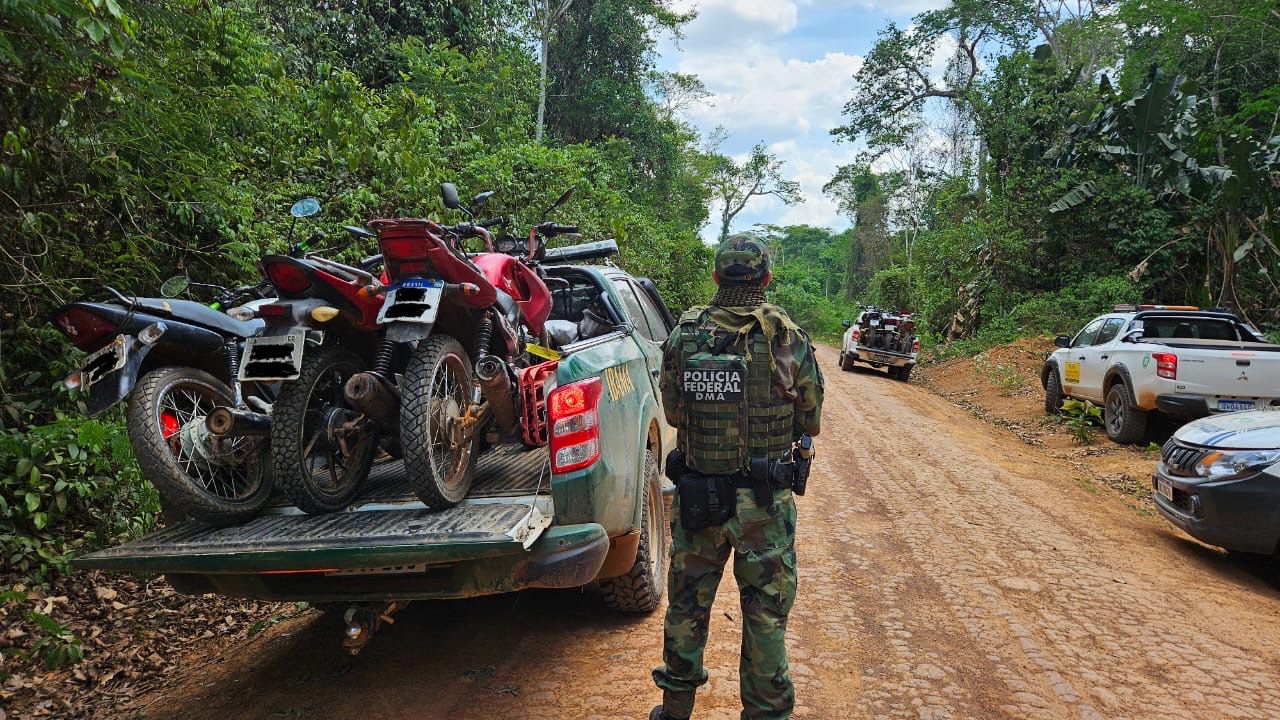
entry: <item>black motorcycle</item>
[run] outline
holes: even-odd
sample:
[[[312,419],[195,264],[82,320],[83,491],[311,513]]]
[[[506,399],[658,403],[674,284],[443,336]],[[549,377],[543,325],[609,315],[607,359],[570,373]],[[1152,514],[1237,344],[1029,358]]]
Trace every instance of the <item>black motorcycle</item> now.
[[[127,432],[144,475],[159,491],[167,509],[217,525],[233,524],[254,515],[271,494],[267,435],[273,389],[264,385],[240,385],[238,365],[244,342],[260,332],[264,322],[254,318],[253,308],[272,290],[268,283],[232,289],[192,283],[180,276],[163,284],[161,297],[138,297],[107,287],[105,301],[76,301],[54,311],[51,321],[75,346],[89,354],[80,369],[68,374],[64,385],[80,392],[89,416],[95,416],[127,398]],[[217,297],[212,304],[176,298],[193,286],[215,289]],[[211,429],[214,411],[219,408],[235,412],[216,435]]]

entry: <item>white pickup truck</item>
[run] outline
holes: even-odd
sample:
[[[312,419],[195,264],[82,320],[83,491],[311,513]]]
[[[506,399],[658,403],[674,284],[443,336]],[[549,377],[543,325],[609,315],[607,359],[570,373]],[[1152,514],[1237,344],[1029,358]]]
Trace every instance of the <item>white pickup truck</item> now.
[[[1105,429],[1110,439],[1122,443],[1138,443],[1144,436],[1149,412],[1156,411],[1188,420],[1214,413],[1269,408],[1280,410],[1280,345],[1266,343],[1258,331],[1225,309],[1200,310],[1189,306],[1128,305],[1093,320],[1073,337],[1055,337],[1056,350],[1046,359],[1041,374],[1046,413],[1058,413],[1065,397],[1102,403]]]

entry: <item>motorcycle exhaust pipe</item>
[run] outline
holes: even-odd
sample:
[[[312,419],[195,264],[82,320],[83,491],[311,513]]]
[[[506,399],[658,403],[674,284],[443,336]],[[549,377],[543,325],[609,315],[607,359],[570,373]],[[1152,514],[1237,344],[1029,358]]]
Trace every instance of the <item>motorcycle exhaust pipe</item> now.
[[[475,373],[483,396],[488,403],[494,419],[498,426],[507,433],[514,433],[519,427],[519,420],[516,408],[511,379],[505,362],[496,356],[488,355],[478,360],[475,367]]]
[[[371,372],[363,372],[350,376],[344,388],[344,397],[354,408],[373,420],[385,430],[395,430],[399,425],[399,396],[378,374]]]
[[[245,436],[259,436],[270,435],[272,420],[270,416],[266,414],[223,406],[214,409],[206,418],[206,426],[212,437],[223,438]]]

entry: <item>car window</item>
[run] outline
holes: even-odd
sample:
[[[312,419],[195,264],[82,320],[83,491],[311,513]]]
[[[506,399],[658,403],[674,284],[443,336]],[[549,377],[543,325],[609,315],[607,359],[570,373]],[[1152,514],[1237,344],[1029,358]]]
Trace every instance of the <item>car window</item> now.
[[[1150,317],[1143,317],[1143,337],[1151,338],[1176,339],[1238,340],[1236,330],[1230,322],[1208,318]]]
[[[660,310],[656,307],[648,293],[641,287],[633,284],[633,289],[640,303],[644,316],[655,335],[654,339],[660,342],[666,340],[671,330],[667,325]]]
[[[1115,339],[1125,322],[1124,318],[1111,318],[1107,319],[1094,344],[1101,345],[1110,342]]]
[[[1097,337],[1104,322],[1105,318],[1098,318],[1087,325],[1077,335],[1073,340],[1071,346],[1074,347],[1086,347],[1094,344]]]
[[[626,313],[633,325],[640,334],[652,341],[660,342],[666,339],[665,335],[659,339],[645,318],[644,312],[630,283],[626,278],[614,278],[613,282],[616,291],[621,298]]]

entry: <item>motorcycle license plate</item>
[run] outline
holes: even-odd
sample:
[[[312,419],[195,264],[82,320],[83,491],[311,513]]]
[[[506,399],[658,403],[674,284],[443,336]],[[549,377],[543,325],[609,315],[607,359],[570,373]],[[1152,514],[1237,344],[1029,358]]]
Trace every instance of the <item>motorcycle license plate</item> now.
[[[272,382],[293,380],[299,378],[306,340],[306,333],[299,332],[278,336],[265,336],[247,339],[240,365],[239,376],[240,381],[259,381]]]
[[[116,372],[125,366],[127,359],[127,335],[118,335],[113,342],[95,352],[87,357],[81,370],[82,391],[86,391],[93,385]]]
[[[872,327],[877,327],[881,324],[879,320],[875,319],[871,319],[868,324]]]
[[[1173,487],[1170,481],[1163,478],[1157,478],[1157,490],[1158,494],[1169,502],[1173,502]]]
[[[437,315],[445,283],[440,279],[406,279],[388,290],[377,318],[379,324],[390,322],[434,323]]]
[[[1255,403],[1252,401],[1238,400],[1219,400],[1218,405],[1218,410],[1224,412],[1246,411],[1255,409]]]

